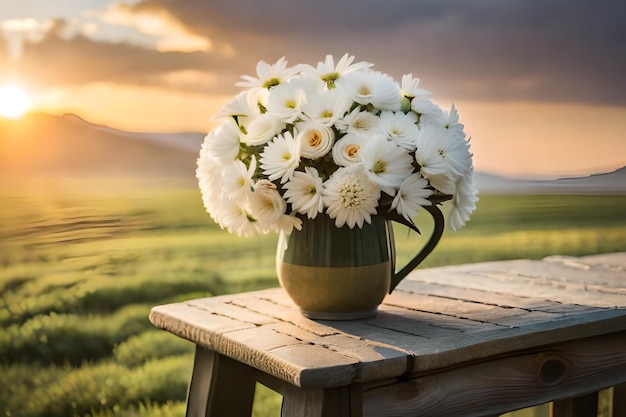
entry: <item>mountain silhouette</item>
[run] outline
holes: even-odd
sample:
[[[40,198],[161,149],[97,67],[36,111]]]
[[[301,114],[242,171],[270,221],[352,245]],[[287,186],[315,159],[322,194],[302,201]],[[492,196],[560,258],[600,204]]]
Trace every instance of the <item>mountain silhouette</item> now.
[[[0,173],[4,177],[72,177],[76,178],[95,177],[179,177],[194,178],[196,163],[203,135],[199,134],[178,134],[174,135],[124,132],[92,124],[74,115],[57,116],[40,113],[32,113],[19,120],[0,119]]]
[[[0,179],[9,179],[33,177],[42,178],[129,178],[158,181],[163,178],[183,179],[187,184],[197,184],[195,177],[196,161],[205,134],[196,132],[171,133],[129,132],[91,123],[73,114],[57,116],[34,112],[18,120],[0,118]],[[480,193],[507,194],[561,194],[565,193],[582,194],[626,194],[626,167],[614,171],[582,177],[547,180],[533,180],[505,177],[480,172],[476,172],[476,182]]]
[[[626,166],[610,172],[595,174],[587,176],[579,177],[560,178],[548,180],[535,180],[512,178],[484,173],[476,173],[476,181],[479,191],[483,193],[502,194],[626,194]]]

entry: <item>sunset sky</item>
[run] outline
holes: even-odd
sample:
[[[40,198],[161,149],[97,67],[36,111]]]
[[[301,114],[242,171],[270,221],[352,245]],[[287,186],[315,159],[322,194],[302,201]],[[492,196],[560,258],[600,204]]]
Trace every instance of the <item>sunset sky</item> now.
[[[273,63],[284,55],[290,64],[315,63],[331,53],[337,58],[347,52],[400,80],[408,72],[421,79],[420,86],[433,92],[432,100],[446,108],[454,101],[471,140],[476,170],[515,176],[551,176],[605,172],[626,165],[626,2],[586,0],[288,0],[185,0],[0,0],[0,85],[17,84],[27,92],[34,110],[57,114],[72,112],[92,122],[132,131],[209,131],[211,116],[240,89],[234,85],[242,74],[254,75],[257,60]]]

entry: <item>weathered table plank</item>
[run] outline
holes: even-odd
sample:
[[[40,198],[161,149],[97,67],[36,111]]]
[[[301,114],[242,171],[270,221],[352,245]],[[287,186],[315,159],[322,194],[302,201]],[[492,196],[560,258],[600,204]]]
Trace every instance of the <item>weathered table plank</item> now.
[[[196,362],[190,390],[189,416],[222,415],[230,402],[240,398],[233,415],[247,415],[250,409],[255,381],[261,381],[284,394],[283,412],[310,416],[359,415],[440,415],[444,407],[446,416],[489,415],[556,399],[555,414],[571,415],[571,408],[594,403],[584,395],[615,384],[613,403],[615,416],[626,415],[626,293],[626,252],[577,258],[556,256],[540,260],[514,260],[415,270],[383,302],[376,317],[351,321],[316,321],[305,318],[281,288],[199,299],[155,307],[149,316],[154,325],[197,344]],[[240,385],[243,397],[238,397],[225,387]]]
[[[421,372],[522,349],[615,331],[626,330],[626,253],[596,257],[572,258],[553,257],[542,261],[516,260],[416,270],[385,301],[376,317],[364,320],[338,322],[310,320],[302,316],[281,289],[275,289],[194,300],[154,308],[150,316],[153,324],[191,341],[303,387],[338,386]]]

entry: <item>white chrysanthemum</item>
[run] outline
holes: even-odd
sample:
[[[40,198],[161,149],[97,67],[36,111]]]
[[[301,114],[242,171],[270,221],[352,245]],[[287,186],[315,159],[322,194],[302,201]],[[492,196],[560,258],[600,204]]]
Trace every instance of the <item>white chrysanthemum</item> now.
[[[412,164],[413,160],[411,156],[403,149],[382,137],[376,137],[367,142],[360,153],[361,160],[363,164],[365,171],[371,180],[383,191],[389,195],[393,196],[402,183],[410,174],[413,170]]]
[[[335,225],[341,228],[345,223],[351,229],[356,225],[362,227],[364,222],[371,223],[371,215],[375,215],[380,193],[378,187],[370,180],[367,174],[363,171],[362,167],[357,165],[352,167],[338,169],[324,184],[324,203],[327,207],[327,213],[331,219],[335,219]]]
[[[433,186],[442,192],[448,194],[454,194],[454,185],[461,175],[467,172],[472,165],[472,156],[469,150],[469,143],[461,136],[445,129],[432,125],[428,125],[420,131],[418,138],[417,147],[415,154],[415,159],[421,167],[421,172],[424,177],[428,178]]]
[[[386,138],[406,150],[411,151],[415,151],[417,137],[419,133],[419,129],[417,125],[417,114],[411,111],[407,113],[399,112],[382,111],[380,115],[380,121],[379,128]]]
[[[224,119],[224,122],[219,126],[214,129],[205,137],[204,142],[206,145],[206,151],[211,157],[223,163],[234,160],[237,156],[239,152],[239,137],[241,133],[234,119]]]
[[[291,123],[300,117],[303,108],[307,101],[307,93],[298,83],[285,83],[272,89],[269,94],[267,101],[267,111],[287,123]]]
[[[433,205],[429,198],[433,193],[432,189],[428,188],[429,182],[418,173],[413,173],[403,181],[391,205],[391,210],[395,209],[400,214],[404,216],[407,220],[412,221],[416,216],[421,207]]]
[[[358,107],[340,119],[338,119],[335,125],[342,133],[356,134],[365,136],[378,131],[380,120],[378,116],[368,111],[361,111]]]
[[[302,214],[306,214],[309,219],[315,218],[317,214],[322,212],[324,207],[323,198],[323,181],[316,168],[311,167],[305,167],[305,172],[295,171],[291,180],[286,183],[282,188],[286,190],[283,197],[291,204],[294,210]]]
[[[326,90],[311,95],[305,104],[302,109],[303,113],[302,116],[303,120],[313,120],[317,122],[330,127],[340,118],[344,116],[349,109],[351,103],[349,99],[342,94],[342,92],[336,89]]]
[[[335,136],[334,132],[331,128],[315,122],[315,121],[296,123],[297,136],[296,140],[300,143],[301,149],[301,157],[302,157],[314,160],[321,158],[327,154],[332,148]]]
[[[471,215],[476,208],[478,190],[475,186],[474,182],[473,167],[461,177],[459,179],[456,184],[456,190],[452,202],[452,208],[448,217],[448,225],[455,231],[463,227],[469,219]]]
[[[303,66],[303,72],[320,79],[330,88],[334,87],[335,81],[344,74],[354,71],[371,67],[373,64],[365,62],[359,62],[351,64],[355,57],[347,54],[344,54],[335,67],[333,55],[327,55],[324,62],[319,62],[316,68],[309,65]]]
[[[383,110],[397,111],[401,109],[402,95],[400,87],[396,81],[388,75],[380,72],[367,69],[360,71],[353,71],[337,79],[336,86],[340,90],[353,101],[362,105],[371,105],[378,109]]]
[[[256,68],[257,78],[245,75],[240,77],[246,81],[242,81],[235,84],[240,87],[263,88],[268,89],[284,82],[300,72],[300,68],[299,66],[288,68],[285,57],[281,57],[275,64],[271,65],[263,61],[258,61]]]
[[[283,130],[286,125],[285,122],[272,113],[266,112],[255,118],[250,120],[249,121],[246,128],[246,133],[242,137],[242,141],[248,145],[253,146],[262,145],[268,142]]]
[[[413,78],[412,74],[405,74],[402,78],[401,86],[401,90],[404,97],[411,98],[422,96],[427,96],[431,94],[431,92],[427,90],[422,89],[418,87],[420,80],[419,78]]]
[[[347,167],[353,165],[360,163],[361,159],[360,155],[361,149],[365,142],[364,137],[354,134],[347,134],[337,141],[336,141],[332,149],[332,153],[333,159],[336,165]]]
[[[208,145],[206,140],[202,145],[197,163],[196,175],[201,193],[204,206],[206,210],[215,221],[219,223],[219,203],[221,199],[221,194],[223,189],[222,184],[222,166],[219,161],[211,156],[208,151]]]
[[[244,205],[248,198],[254,186],[253,176],[256,169],[256,160],[253,154],[248,168],[241,160],[236,160],[229,163],[223,167],[222,184],[225,194],[231,199],[237,200],[240,205]]]
[[[286,132],[277,136],[270,142],[266,145],[261,155],[260,161],[263,174],[268,176],[268,179],[272,181],[280,178],[282,184],[290,179],[294,171],[300,163],[300,147],[299,143],[290,132]]]

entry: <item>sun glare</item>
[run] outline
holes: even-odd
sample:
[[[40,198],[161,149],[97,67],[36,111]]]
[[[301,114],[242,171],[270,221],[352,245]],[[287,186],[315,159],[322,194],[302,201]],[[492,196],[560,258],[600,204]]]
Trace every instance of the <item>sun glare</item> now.
[[[0,117],[3,117],[13,119],[18,119],[25,115],[31,105],[30,100],[24,89],[16,85],[8,84],[9,85],[0,86]]]

